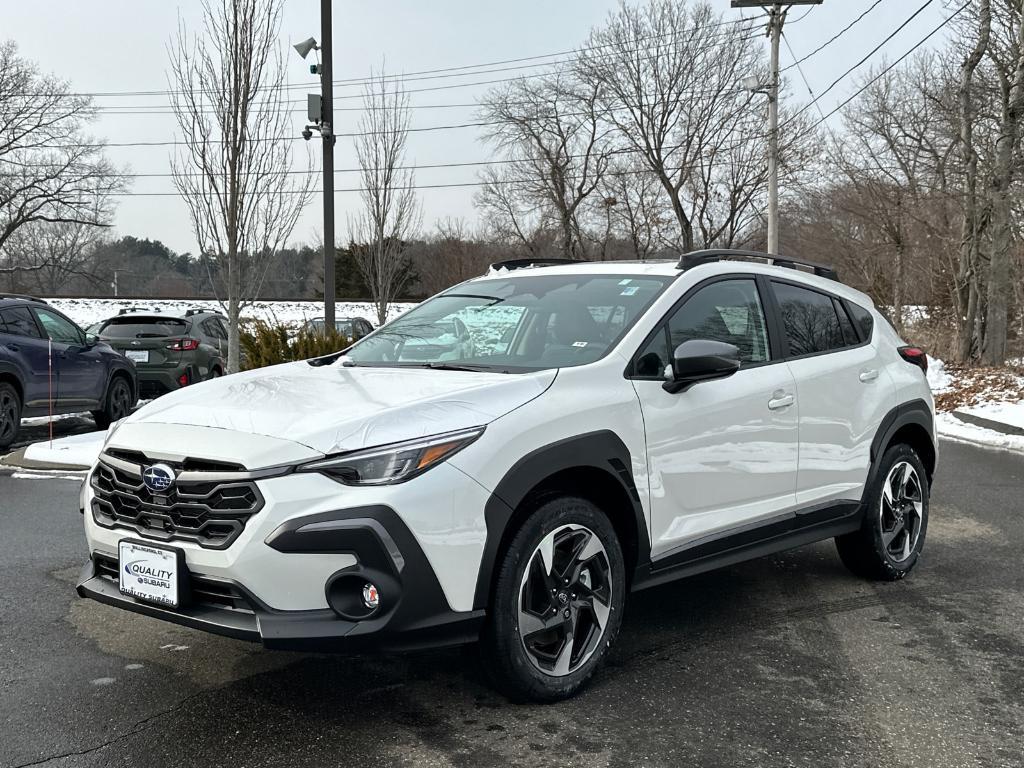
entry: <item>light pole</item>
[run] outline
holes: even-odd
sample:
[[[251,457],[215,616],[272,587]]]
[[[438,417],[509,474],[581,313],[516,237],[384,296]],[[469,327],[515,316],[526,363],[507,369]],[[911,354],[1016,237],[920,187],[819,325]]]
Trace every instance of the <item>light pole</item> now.
[[[307,107],[310,123],[303,131],[303,137],[307,140],[312,138],[311,128],[317,128],[323,140],[323,187],[324,311],[325,328],[334,329],[335,322],[335,221],[333,179],[334,167],[333,100],[332,33],[332,0],[321,0],[321,41],[319,45],[313,37],[293,46],[304,60],[312,50],[320,50],[320,63],[309,66],[311,73],[321,75],[321,95],[309,94]]]
[[[759,84],[756,77],[751,76],[742,80],[742,85],[750,91],[764,93],[768,96],[769,104],[768,198],[767,251],[772,254],[778,254],[779,224],[778,197],[779,134],[778,121],[779,87],[780,78],[779,66],[781,36],[787,12],[792,5],[820,5],[824,0],[789,0],[784,3],[766,4],[757,0],[732,0],[732,8],[761,7],[770,15],[767,30],[771,43],[770,66],[770,78],[767,87]]]

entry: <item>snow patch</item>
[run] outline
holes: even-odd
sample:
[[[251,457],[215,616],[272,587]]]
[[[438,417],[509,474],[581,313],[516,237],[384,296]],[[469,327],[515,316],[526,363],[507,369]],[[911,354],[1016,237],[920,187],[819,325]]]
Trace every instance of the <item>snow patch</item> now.
[[[940,436],[956,441],[1016,452],[1024,453],[1024,436],[1005,434],[971,424],[966,423],[949,413],[937,413],[936,418],[936,428]]]
[[[96,463],[106,436],[106,431],[96,431],[57,439],[52,441],[41,441],[30,445],[26,448],[24,459],[54,465],[89,467]]]
[[[929,357],[927,359],[928,366],[927,375],[927,380],[933,393],[943,392],[951,388],[954,383],[954,379],[947,371],[944,363],[941,359]]]

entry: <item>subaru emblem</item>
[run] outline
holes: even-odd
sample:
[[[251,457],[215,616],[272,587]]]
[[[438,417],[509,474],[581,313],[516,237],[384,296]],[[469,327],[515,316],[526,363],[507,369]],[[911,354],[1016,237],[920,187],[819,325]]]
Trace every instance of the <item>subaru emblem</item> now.
[[[155,493],[163,493],[169,490],[175,482],[175,475],[173,469],[165,464],[156,464],[146,468],[143,473],[142,477],[145,485],[149,490]]]

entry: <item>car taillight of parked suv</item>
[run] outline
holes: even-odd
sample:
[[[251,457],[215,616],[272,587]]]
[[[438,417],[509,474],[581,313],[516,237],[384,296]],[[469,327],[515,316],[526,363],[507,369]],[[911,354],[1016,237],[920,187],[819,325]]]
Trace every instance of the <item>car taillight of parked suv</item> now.
[[[102,324],[96,332],[100,338],[133,362],[138,373],[140,391],[143,398],[156,397],[192,384],[224,375],[226,369],[228,335],[224,317],[215,312],[192,308],[181,315],[148,310],[135,311],[129,308]]]
[[[834,537],[842,563],[861,577],[900,580],[916,566],[926,537],[929,490],[937,460],[932,401],[919,349],[907,347],[865,295],[841,283],[829,267],[750,252],[706,251],[663,262],[507,263],[431,298],[338,354],[244,373],[178,391],[137,411],[110,434],[81,497],[90,557],[78,590],[85,597],[200,629],[292,649],[413,648],[480,640],[494,682],[514,699],[554,700],[574,694],[593,675],[615,640],[630,592],[786,549]],[[438,345],[456,327],[464,327],[472,343]]]
[[[100,429],[128,415],[137,400],[138,390],[134,367],[107,345],[88,335],[69,319],[40,299],[0,293],[0,450],[8,448],[17,436],[22,418],[90,411]]]

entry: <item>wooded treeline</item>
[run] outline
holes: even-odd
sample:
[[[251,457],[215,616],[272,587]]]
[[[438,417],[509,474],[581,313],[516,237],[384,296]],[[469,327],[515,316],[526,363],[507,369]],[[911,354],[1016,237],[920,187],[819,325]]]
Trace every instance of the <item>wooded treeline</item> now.
[[[336,294],[386,303],[423,297],[484,271],[489,263],[519,256],[606,259],[676,258],[680,252],[703,246],[764,248],[767,191],[767,100],[764,93],[740,86],[748,76],[763,84],[767,80],[762,19],[740,19],[723,4],[695,0],[651,0],[622,6],[551,72],[511,79],[480,97],[480,120],[492,161],[479,176],[477,220],[447,219],[423,224],[421,193],[405,158],[410,112],[400,79],[379,71],[367,87],[358,148],[365,191],[338,248]],[[781,122],[781,251],[835,265],[846,282],[868,292],[902,332],[907,306],[926,306],[932,350],[953,360],[999,364],[1020,354],[1019,339],[1024,338],[1021,220],[1024,217],[1021,123],[1024,118],[1024,0],[945,0],[949,21],[928,43],[900,58],[874,59],[841,84],[845,100],[834,117],[812,102],[794,65],[783,70]],[[226,262],[215,255],[170,254],[159,242],[112,237],[101,228],[110,224],[114,195],[124,190],[102,147],[83,132],[92,116],[89,101],[70,100],[61,145],[98,147],[71,157],[49,148],[57,139],[20,146],[11,154],[0,137],[0,289],[108,294],[117,268],[120,292],[209,296]],[[323,296],[318,244],[252,253],[265,275],[262,296],[308,298]],[[51,214],[26,217],[13,191],[29,168],[83,170],[81,188],[67,202],[47,202]],[[12,45],[0,49],[0,101],[4,132],[12,122],[7,113],[31,112],[4,87],[13,60],[15,75],[36,79],[59,92],[61,82],[26,70]]]

